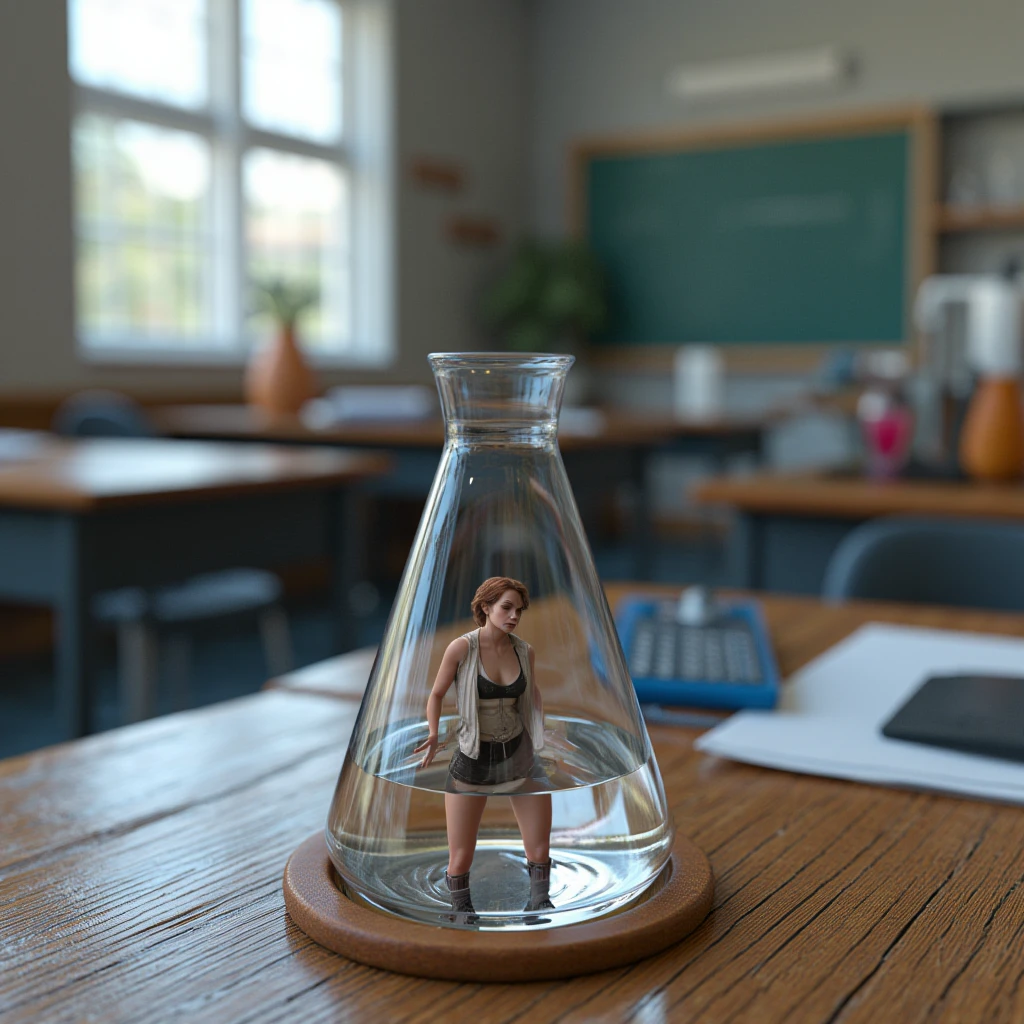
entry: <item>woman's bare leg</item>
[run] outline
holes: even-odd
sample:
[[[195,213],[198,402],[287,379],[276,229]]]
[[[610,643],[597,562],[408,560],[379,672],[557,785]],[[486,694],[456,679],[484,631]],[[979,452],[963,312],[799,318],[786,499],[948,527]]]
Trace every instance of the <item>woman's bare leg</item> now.
[[[552,803],[550,794],[526,795],[509,797],[522,835],[525,850],[528,860],[538,863],[546,863],[549,859],[550,836],[552,820]]]
[[[445,806],[449,853],[448,873],[452,876],[460,875],[470,871],[474,855],[479,827],[486,804],[486,797],[445,793]]]

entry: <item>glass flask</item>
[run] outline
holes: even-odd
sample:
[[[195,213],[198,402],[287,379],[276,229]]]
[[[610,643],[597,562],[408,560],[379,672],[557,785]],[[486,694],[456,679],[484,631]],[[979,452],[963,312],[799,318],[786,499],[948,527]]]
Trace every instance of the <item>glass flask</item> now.
[[[447,427],[445,447],[367,686],[330,808],[326,836],[331,858],[351,898],[410,919],[446,926],[482,930],[545,928],[589,920],[627,905],[655,880],[667,863],[674,833],[660,776],[609,608],[602,590],[557,444],[557,417],[572,356],[460,353],[430,355]],[[495,576],[524,582],[530,599],[513,632],[533,648],[532,694],[543,723],[543,738],[533,736],[533,768],[526,779],[454,794],[450,763],[461,747],[456,684],[444,696],[435,759],[425,768],[421,746],[429,735],[426,704],[447,646],[478,628],[470,607],[480,583]],[[446,876],[449,851],[445,801],[477,800],[487,794],[470,872],[471,913],[456,912]],[[550,876],[542,908],[531,902],[531,880],[518,819],[540,820],[550,806]]]

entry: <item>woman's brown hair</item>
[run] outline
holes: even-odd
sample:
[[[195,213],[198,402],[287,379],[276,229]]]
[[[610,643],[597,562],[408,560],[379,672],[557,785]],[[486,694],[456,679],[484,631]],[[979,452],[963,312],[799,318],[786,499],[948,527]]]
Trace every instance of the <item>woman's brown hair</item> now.
[[[478,588],[473,598],[471,606],[473,616],[478,625],[483,626],[486,621],[486,615],[483,610],[483,606],[494,604],[507,590],[513,590],[518,593],[522,601],[522,612],[529,608],[529,593],[526,585],[517,580],[505,577],[491,577],[483,582]]]

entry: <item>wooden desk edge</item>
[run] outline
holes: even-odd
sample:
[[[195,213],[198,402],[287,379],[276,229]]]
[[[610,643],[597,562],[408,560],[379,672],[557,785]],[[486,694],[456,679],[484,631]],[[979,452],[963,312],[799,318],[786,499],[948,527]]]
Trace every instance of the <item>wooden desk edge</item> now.
[[[860,519],[883,515],[972,516],[991,518],[1024,519],[1024,487],[1017,483],[995,485],[969,482],[912,480],[874,481],[868,478],[833,477],[824,472],[764,474],[742,477],[715,476],[695,483],[688,493],[698,503],[731,507],[744,512],[844,519]]]
[[[92,494],[54,484],[28,482],[29,486],[18,487],[10,481],[3,481],[8,486],[0,486],[0,509],[7,508],[76,512],[92,512],[157,504],[184,503],[244,496],[255,493],[265,494],[324,489],[350,484],[387,473],[393,467],[393,460],[385,453],[352,452],[352,464],[347,468],[307,475],[299,475],[270,481],[257,479],[187,487],[158,488],[128,493]]]

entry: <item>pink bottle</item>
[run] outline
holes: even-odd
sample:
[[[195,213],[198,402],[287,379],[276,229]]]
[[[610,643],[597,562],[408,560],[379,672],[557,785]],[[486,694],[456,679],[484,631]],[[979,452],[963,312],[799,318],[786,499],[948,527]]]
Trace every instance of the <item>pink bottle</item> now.
[[[867,474],[873,479],[890,479],[899,475],[908,460],[914,429],[914,415],[903,395],[902,381],[907,371],[907,358],[902,352],[888,351],[873,353],[868,365],[870,376],[868,385],[858,400],[857,415],[865,450],[865,466]]]

